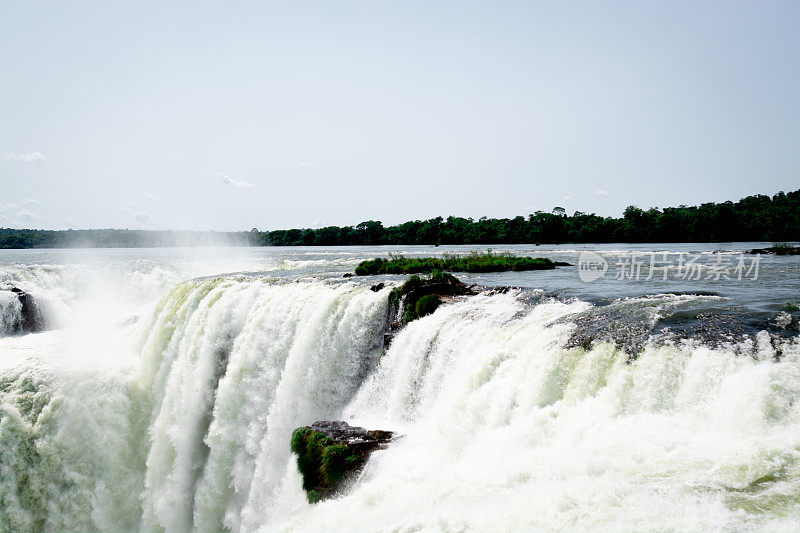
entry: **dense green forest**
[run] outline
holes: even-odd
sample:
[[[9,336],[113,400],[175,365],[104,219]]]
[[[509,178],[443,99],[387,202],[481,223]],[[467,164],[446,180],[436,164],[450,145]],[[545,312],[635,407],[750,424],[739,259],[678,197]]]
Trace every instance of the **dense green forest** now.
[[[98,247],[137,247],[227,244],[259,246],[425,244],[471,244],[649,242],[795,241],[800,240],[800,190],[786,193],[781,192],[771,197],[764,195],[749,196],[736,202],[710,203],[694,206],[641,209],[630,205],[619,219],[578,212],[568,215],[562,207],[556,207],[550,212],[537,211],[527,217],[519,216],[509,219],[442,217],[407,222],[394,226],[384,227],[380,221],[366,221],[354,226],[279,230],[262,232],[255,229],[248,232],[185,232],[105,229],[56,231],[46,230],[0,229],[0,248],[66,247],[73,246]]]
[[[800,190],[786,194],[781,192],[771,197],[764,195],[750,196],[739,201],[643,210],[633,206],[628,207],[621,218],[604,217],[580,212],[568,216],[563,208],[557,207],[550,212],[538,211],[526,217],[520,216],[510,219],[468,218],[452,217],[409,222],[385,228],[380,221],[365,221],[353,227],[325,227],[317,229],[276,230],[263,234],[263,243],[275,245],[358,245],[391,244],[474,244],[644,242],[800,241]]]

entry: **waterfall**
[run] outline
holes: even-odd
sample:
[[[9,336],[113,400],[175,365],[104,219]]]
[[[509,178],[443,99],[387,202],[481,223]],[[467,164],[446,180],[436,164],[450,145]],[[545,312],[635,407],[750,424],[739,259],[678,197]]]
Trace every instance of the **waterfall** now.
[[[281,282],[264,276],[232,275],[183,281],[165,291],[155,306],[92,348],[70,329],[2,339],[2,348],[17,361],[0,361],[0,531],[75,530],[211,531],[336,530],[616,530],[794,530],[800,508],[800,345],[798,338],[776,339],[765,332],[712,346],[691,338],[648,339],[634,360],[616,343],[599,340],[587,347],[568,344],[579,316],[593,309],[593,304],[508,291],[457,298],[399,331],[388,348],[383,346],[391,285],[376,292],[361,284],[302,279]],[[340,496],[314,505],[307,504],[288,444],[292,429],[323,419],[340,419],[367,427],[392,430],[403,436],[386,449],[377,452]],[[73,359],[40,360],[29,354],[72,340],[84,350]],[[131,357],[107,360],[112,350],[130,351]],[[78,363],[89,356],[105,365]]]
[[[260,523],[271,511],[278,482],[289,460],[288,440],[295,426],[322,418],[337,418],[378,361],[387,310],[387,295],[348,285],[335,287],[317,282],[274,285],[245,279],[210,279],[177,286],[161,301],[143,348],[141,370],[133,386],[137,396],[143,399],[141,409],[149,415],[144,425],[148,430],[143,516],[145,529],[188,530],[192,525],[205,531],[225,527],[236,530]]]
[[[586,527],[607,530],[793,530],[800,505],[800,365],[800,345],[797,340],[784,342],[780,357],[767,336],[715,349],[689,340],[665,344],[649,343],[631,364],[623,350],[610,343],[599,343],[588,350],[563,347],[572,325],[558,319],[586,309],[587,303],[547,301],[528,309],[515,294],[478,296],[443,308],[401,331],[374,374],[345,411],[346,418],[369,427],[388,427],[405,433],[405,438],[389,449],[375,454],[357,486],[344,497],[294,511],[283,526],[286,530],[357,529],[364,522],[373,530],[421,530],[433,523],[440,530],[579,530]]]

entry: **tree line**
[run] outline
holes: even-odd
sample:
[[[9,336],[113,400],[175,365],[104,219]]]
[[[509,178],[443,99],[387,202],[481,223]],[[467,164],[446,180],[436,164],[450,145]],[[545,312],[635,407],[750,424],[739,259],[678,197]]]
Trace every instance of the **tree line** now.
[[[772,197],[765,195],[750,196],[736,202],[706,203],[701,205],[643,209],[629,205],[621,218],[605,217],[578,211],[569,216],[563,207],[556,207],[550,212],[537,211],[525,217],[495,219],[483,217],[477,220],[452,216],[406,222],[398,225],[386,227],[379,221],[366,221],[354,226],[339,227],[331,226],[315,229],[275,230],[261,233],[261,243],[279,246],[312,245],[367,245],[416,244],[432,245],[491,244],[535,244],[623,242],[714,242],[737,241],[800,241],[800,190],[787,193],[780,192]]]
[[[736,241],[800,241],[800,190],[787,193],[780,192],[771,197],[766,195],[749,196],[736,202],[706,203],[701,205],[643,209],[633,206],[626,208],[622,217],[605,217],[578,211],[569,216],[561,206],[549,212],[538,211],[529,215],[498,219],[482,217],[477,220],[453,216],[411,221],[386,227],[380,221],[368,220],[353,226],[260,231],[255,228],[247,232],[188,232],[106,229],[61,231],[0,228],[0,248],[69,247],[142,247],[199,245],[306,246],[391,245],[530,244],[626,242],[713,242]]]

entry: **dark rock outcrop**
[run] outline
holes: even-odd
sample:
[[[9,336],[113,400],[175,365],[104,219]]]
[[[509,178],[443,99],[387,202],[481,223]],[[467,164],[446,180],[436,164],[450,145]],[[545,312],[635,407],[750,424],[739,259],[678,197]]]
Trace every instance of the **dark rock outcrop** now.
[[[41,331],[45,329],[45,324],[40,310],[33,296],[25,291],[11,284],[6,290],[14,294],[21,306],[19,319],[12,322],[12,329],[11,333],[24,333]]]
[[[297,455],[297,466],[303,478],[303,484],[309,503],[315,503],[334,494],[344,481],[360,470],[364,465],[372,452],[385,447],[394,437],[394,432],[381,430],[370,430],[360,427],[354,427],[342,421],[319,421],[309,426],[299,428],[294,431],[291,438],[291,450]]]
[[[423,278],[413,275],[402,285],[393,289],[389,296],[389,316],[388,323],[384,337],[384,348],[388,347],[393,337],[405,324],[434,312],[437,307],[443,302],[443,298],[456,296],[477,294],[479,291],[472,286],[468,286],[449,273],[437,272],[427,278]]]
[[[379,283],[374,285],[370,287],[370,290],[374,292],[378,292],[384,288],[385,288],[385,284],[382,282]]]
[[[760,254],[789,255],[800,255],[800,247],[796,247],[788,244],[776,244],[771,247],[767,248],[760,248],[752,249],[747,252],[750,254]]]

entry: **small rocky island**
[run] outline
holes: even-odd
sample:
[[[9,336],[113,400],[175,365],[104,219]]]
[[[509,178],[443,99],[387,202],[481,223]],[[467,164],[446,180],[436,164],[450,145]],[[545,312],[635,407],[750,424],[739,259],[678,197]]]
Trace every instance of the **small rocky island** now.
[[[763,254],[786,255],[800,255],[800,248],[787,243],[779,243],[767,248],[757,248],[749,250],[748,254]]]
[[[309,503],[315,503],[332,495],[350,477],[359,471],[364,465],[374,450],[382,449],[395,438],[393,432],[381,430],[370,430],[360,427],[354,427],[342,421],[318,421],[311,425],[294,430],[291,439],[291,450],[297,457],[297,466],[303,478],[303,487],[306,492]]]

